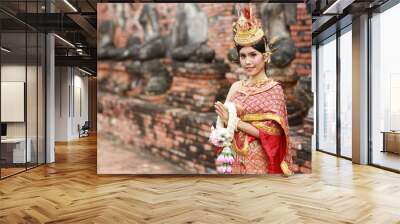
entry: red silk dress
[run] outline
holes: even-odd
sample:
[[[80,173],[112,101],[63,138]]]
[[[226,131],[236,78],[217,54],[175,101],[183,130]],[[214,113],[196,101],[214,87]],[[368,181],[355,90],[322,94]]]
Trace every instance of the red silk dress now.
[[[258,174],[283,173],[287,175],[292,174],[291,169],[292,160],[289,151],[289,142],[287,113],[283,90],[279,83],[270,79],[255,86],[245,86],[243,81],[241,81],[239,90],[231,96],[228,100],[236,104],[238,111],[238,115],[242,121],[247,122],[251,124],[259,130],[259,139],[239,130],[235,132],[232,148],[235,153],[235,161],[232,167],[232,174]]]

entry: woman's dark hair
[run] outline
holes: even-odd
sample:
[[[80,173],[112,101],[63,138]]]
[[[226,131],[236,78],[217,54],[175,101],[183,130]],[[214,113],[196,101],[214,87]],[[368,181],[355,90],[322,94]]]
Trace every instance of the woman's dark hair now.
[[[260,52],[261,53],[266,53],[267,49],[265,48],[268,43],[267,38],[265,36],[256,43],[250,46],[252,47],[256,50]],[[242,46],[238,45],[234,46],[236,47],[238,58],[239,64],[240,62],[240,50],[244,47]],[[267,66],[265,66],[265,73],[267,73]],[[268,62],[264,63],[267,64],[267,63]]]
[[[267,49],[264,47],[268,44],[267,39],[265,36],[256,43],[251,46],[252,47],[261,53],[265,53]],[[240,50],[244,47],[243,46],[237,45],[236,46],[236,47],[238,55],[239,55]]]

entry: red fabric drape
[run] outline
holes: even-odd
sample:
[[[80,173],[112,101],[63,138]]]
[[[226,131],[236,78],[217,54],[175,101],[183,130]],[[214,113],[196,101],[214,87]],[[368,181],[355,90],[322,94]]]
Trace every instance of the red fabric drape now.
[[[281,135],[271,135],[261,130],[259,130],[259,136],[260,142],[268,158],[268,166],[267,168],[269,173],[283,173],[280,167],[280,165],[284,158],[285,157],[286,149],[287,144],[286,143],[285,137]]]

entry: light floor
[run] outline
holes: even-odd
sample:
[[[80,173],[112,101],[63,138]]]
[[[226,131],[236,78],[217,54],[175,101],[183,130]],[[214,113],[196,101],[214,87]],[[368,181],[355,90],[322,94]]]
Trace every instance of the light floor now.
[[[96,175],[96,137],[91,137],[67,144],[56,144],[56,163],[39,167],[0,181],[0,223],[173,223],[326,223],[400,223],[400,175],[370,166],[353,165],[350,161],[338,158],[319,152],[313,152],[313,173],[309,175],[298,175],[288,178],[277,176],[192,176],[188,175],[146,176],[130,176],[126,175],[100,176]]]
[[[389,152],[385,152],[375,151],[373,155],[373,163],[378,165],[388,167],[392,169],[399,170],[400,172],[400,155],[398,154],[393,153]]]

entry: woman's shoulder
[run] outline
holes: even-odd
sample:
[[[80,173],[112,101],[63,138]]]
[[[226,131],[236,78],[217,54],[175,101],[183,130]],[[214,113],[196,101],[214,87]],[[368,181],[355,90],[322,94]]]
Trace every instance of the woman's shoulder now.
[[[236,81],[233,83],[232,84],[230,88],[230,89],[229,93],[230,92],[233,94],[237,92],[239,90],[240,90],[241,87],[243,82],[242,80],[238,80],[240,81]]]
[[[274,92],[278,92],[283,93],[283,87],[281,83],[277,81],[273,80],[275,81],[272,81],[271,85],[270,90]]]
[[[237,80],[239,81],[235,81],[233,84],[232,82],[231,89],[235,89],[240,88],[241,84],[242,86],[243,80]]]
[[[282,98],[282,100],[285,96],[283,95],[285,95],[284,90],[281,83],[280,83],[276,81],[274,81],[275,83],[275,85],[273,85],[269,92],[270,92],[270,94],[274,95],[278,98]]]
[[[235,93],[239,91],[242,84],[242,82],[240,79],[239,81],[235,81],[234,84],[233,82],[229,90],[227,97],[227,99],[230,99]]]
[[[280,82],[273,80],[271,82],[272,89],[279,90],[279,91],[283,91],[283,88]]]

